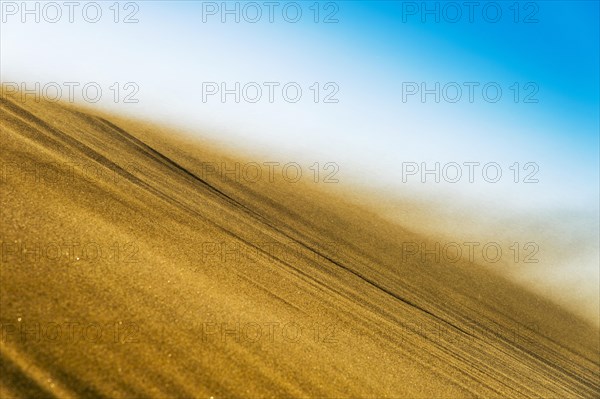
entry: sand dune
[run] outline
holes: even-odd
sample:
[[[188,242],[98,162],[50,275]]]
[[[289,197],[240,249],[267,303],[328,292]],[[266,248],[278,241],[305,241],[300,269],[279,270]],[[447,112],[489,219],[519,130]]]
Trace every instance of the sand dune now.
[[[402,258],[400,242],[434,239],[407,230],[304,181],[223,179],[218,173],[207,173],[207,163],[247,162],[198,142],[177,137],[163,128],[51,103],[22,102],[7,97],[0,99],[2,180],[0,201],[2,253],[0,268],[0,397],[150,397],[205,398],[244,397],[376,398],[533,397],[600,397],[598,330],[579,318],[472,263],[463,260],[450,265]]]

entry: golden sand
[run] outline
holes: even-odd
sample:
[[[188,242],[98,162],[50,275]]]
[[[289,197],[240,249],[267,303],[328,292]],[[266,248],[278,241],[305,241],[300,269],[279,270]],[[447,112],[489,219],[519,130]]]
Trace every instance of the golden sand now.
[[[0,199],[2,255],[0,266],[0,397],[228,398],[297,397],[313,398],[600,397],[598,330],[557,306],[468,261],[447,264],[402,258],[400,242],[432,239],[412,233],[306,181],[224,179],[205,170],[206,162],[237,161],[234,157],[175,135],[161,128],[47,102],[19,102],[14,98],[0,100],[2,178]]]

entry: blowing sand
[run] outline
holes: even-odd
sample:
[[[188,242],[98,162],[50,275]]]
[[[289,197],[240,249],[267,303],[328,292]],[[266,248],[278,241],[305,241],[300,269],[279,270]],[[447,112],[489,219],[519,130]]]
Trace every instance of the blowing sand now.
[[[208,398],[308,397],[313,398],[600,397],[598,330],[573,314],[467,260],[449,264],[412,258],[404,262],[398,242],[434,240],[423,233],[416,234],[305,182],[227,180],[204,171],[203,163],[236,158],[179,138],[162,128],[45,102],[20,103],[11,97],[0,99],[2,179],[1,183],[0,344],[0,397],[103,397]]]

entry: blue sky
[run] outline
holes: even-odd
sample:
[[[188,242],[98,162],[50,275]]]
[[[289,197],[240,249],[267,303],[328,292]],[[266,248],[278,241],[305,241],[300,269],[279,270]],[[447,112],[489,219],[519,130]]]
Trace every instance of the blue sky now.
[[[598,52],[599,46],[599,3],[595,1],[564,2],[558,1],[520,2],[517,8],[513,2],[497,2],[504,13],[497,23],[488,23],[482,15],[482,6],[475,8],[473,23],[469,22],[468,9],[462,6],[462,17],[453,23],[444,18],[443,2],[440,6],[440,23],[434,23],[435,15],[422,15],[422,2],[348,2],[343,4],[342,31],[338,32],[340,42],[379,60],[389,67],[412,63],[438,76],[464,77],[468,79],[511,79],[521,81],[533,81],[539,84],[544,100],[539,108],[549,115],[564,115],[588,129],[568,134],[593,134],[591,127],[597,127],[598,122],[600,71]],[[407,8],[406,3],[418,5],[417,14],[403,15]],[[519,23],[515,23],[515,9],[519,10]],[[427,2],[427,8],[433,9],[436,2]],[[447,18],[453,19],[454,14],[448,14]]]

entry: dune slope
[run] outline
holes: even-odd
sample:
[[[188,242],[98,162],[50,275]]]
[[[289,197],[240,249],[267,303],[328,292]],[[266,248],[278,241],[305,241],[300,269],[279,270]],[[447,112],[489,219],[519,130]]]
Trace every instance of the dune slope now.
[[[432,239],[406,230],[304,182],[230,179],[206,171],[206,162],[236,161],[235,157],[176,137],[162,128],[47,102],[20,103],[14,98],[0,98],[2,180],[0,201],[2,254],[0,266],[0,398],[41,397],[271,397],[358,398],[543,397],[600,397],[598,331],[564,310],[469,262],[446,263],[403,258],[400,243]]]

